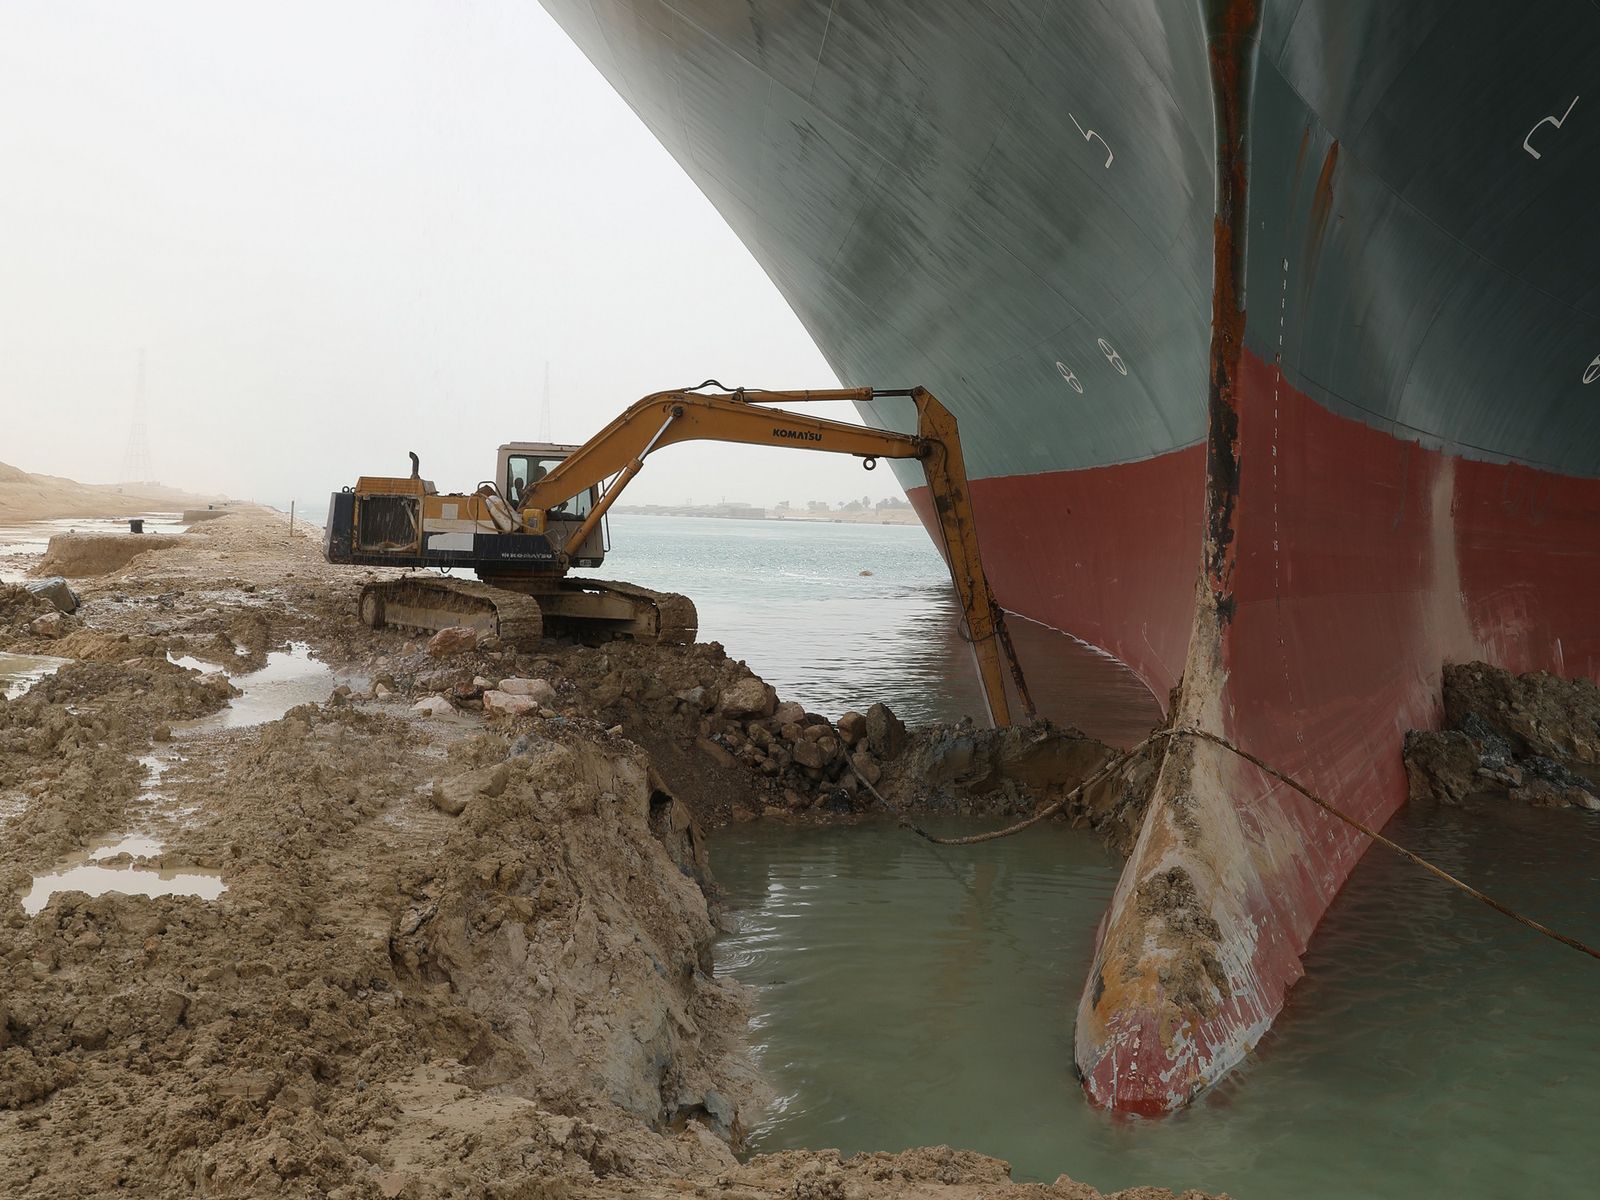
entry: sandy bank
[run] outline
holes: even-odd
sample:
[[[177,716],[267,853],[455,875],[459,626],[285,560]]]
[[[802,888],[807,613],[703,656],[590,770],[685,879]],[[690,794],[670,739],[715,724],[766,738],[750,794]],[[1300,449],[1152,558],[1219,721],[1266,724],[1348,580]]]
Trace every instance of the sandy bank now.
[[[743,992],[709,973],[715,914],[697,829],[709,820],[835,820],[867,805],[846,784],[838,755],[864,749],[889,788],[898,771],[930,780],[927,800],[1003,811],[1022,802],[1021,784],[1080,772],[1103,751],[1081,741],[1046,753],[953,730],[920,740],[881,721],[849,747],[847,723],[789,711],[716,647],[559,646],[522,656],[489,644],[440,658],[418,639],[364,629],[352,617],[363,572],[323,564],[315,538],[258,509],[203,523],[167,548],[82,582],[82,609],[37,633],[42,601],[0,592],[0,648],[75,660],[0,711],[0,1195],[655,1196],[861,1200],[905,1196],[962,1200],[1026,1193],[1084,1200],[1097,1194],[1075,1183],[1016,1188],[996,1160],[939,1148],[841,1161],[825,1151],[766,1156],[738,1166],[731,1149],[765,1100],[745,1049]],[[147,840],[112,861],[122,868],[214,873],[226,887],[217,899],[56,893],[34,917],[22,908],[33,874],[84,854],[93,839],[136,832]],[[292,640],[343,673],[272,721],[230,730],[208,717],[236,698],[226,678],[170,663],[179,656],[242,673]],[[549,684],[520,715],[497,714],[485,697],[525,678]]]
[[[52,536],[47,551],[35,572],[42,576],[58,575],[73,579],[103,575],[125,566],[139,555],[170,549],[181,544],[179,537],[154,534],[100,534],[69,533]]]
[[[175,511],[187,508],[205,508],[207,503],[222,498],[202,496],[157,484],[87,485],[65,478],[27,472],[0,462],[0,523],[6,523],[76,517],[114,517],[156,511]]]

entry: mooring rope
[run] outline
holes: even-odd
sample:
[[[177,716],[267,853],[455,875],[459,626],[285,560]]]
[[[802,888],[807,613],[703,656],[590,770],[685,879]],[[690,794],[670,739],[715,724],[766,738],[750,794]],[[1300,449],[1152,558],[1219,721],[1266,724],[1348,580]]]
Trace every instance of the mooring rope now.
[[[942,837],[930,833],[914,823],[904,809],[890,801],[875,789],[849,758],[847,762],[859,781],[877,800],[896,814],[899,824],[927,841],[940,845],[955,846],[972,845],[1008,837],[1053,816],[1076,797],[1117,770],[1157,739],[1153,734],[1122,755],[1110,760],[1092,775],[1055,801],[1014,825],[987,833],[958,837]]]
[[[1431,874],[1505,916],[1546,937],[1600,961],[1600,951],[1576,938],[1555,930],[1497,900],[1342,811],[1288,775],[1252,753],[1211,732],[1190,726],[1159,730],[1101,767],[1098,771],[1053,802],[1023,820],[1002,829],[963,837],[938,837],[915,825],[901,807],[890,802],[865,779],[852,760],[849,764],[859,781],[878,800],[897,815],[900,824],[922,838],[937,845],[956,846],[972,845],[1009,837],[1056,814],[1074,799],[1116,771],[1158,740],[1192,737],[1221,747],[1292,789],[1340,821],[1419,866]]]

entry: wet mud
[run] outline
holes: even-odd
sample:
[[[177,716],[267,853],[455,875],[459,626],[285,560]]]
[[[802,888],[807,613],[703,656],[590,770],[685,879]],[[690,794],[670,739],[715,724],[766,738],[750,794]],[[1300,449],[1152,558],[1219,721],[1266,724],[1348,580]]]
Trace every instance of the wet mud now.
[[[1574,808],[1600,813],[1600,688],[1587,679],[1568,680],[1543,672],[1520,675],[1477,662],[1446,666],[1443,677],[1444,729],[1407,733],[1404,752],[1411,800],[1485,808],[1506,803],[1543,808]]]
[[[736,1161],[740,1140],[767,1098],[746,1050],[746,994],[711,971],[717,894],[702,832],[718,822],[856,820],[883,810],[861,777],[897,803],[1000,814],[1092,773],[1111,752],[1070,731],[907,730],[881,707],[831,720],[787,704],[717,646],[551,645],[532,656],[480,641],[452,652],[355,622],[355,597],[370,573],[324,565],[313,535],[292,537],[276,514],[243,509],[196,526],[170,547],[73,580],[83,605],[40,628],[37,597],[0,588],[0,651],[67,660],[0,707],[0,1195],[190,1196],[720,1196],[823,1200],[1033,1194],[1088,1200],[1098,1193],[1069,1180],[1017,1188],[1000,1161],[942,1147],[843,1160],[823,1149]],[[1116,841],[1127,828],[1137,782],[1125,779],[1077,816]]]

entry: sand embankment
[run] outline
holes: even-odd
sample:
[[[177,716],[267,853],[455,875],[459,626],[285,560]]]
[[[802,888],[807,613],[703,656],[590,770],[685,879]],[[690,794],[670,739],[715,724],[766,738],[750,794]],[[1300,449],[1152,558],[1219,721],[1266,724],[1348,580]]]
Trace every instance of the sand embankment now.
[[[35,572],[42,576],[58,575],[73,579],[104,575],[125,566],[139,555],[173,548],[181,544],[180,537],[151,534],[87,534],[69,533],[52,536],[45,554]]]
[[[202,496],[157,484],[89,485],[59,477],[30,473],[0,462],[0,522],[9,523],[77,517],[113,517],[205,507],[207,503],[221,501],[220,497]]]
[[[885,773],[907,754],[993,784],[1057,769],[1057,759],[959,739],[943,757],[885,719],[829,722],[794,712],[719,648],[549,645],[526,655],[486,642],[434,656],[420,640],[358,624],[355,598],[369,573],[323,563],[313,529],[295,537],[273,513],[245,510],[191,529],[176,546],[83,582],[81,610],[40,625],[50,606],[20,589],[0,587],[0,649],[74,659],[0,712],[0,1167],[0,1195],[517,1197],[773,1200],[1091,1199],[1097,1192],[1072,1182],[1018,1189],[997,1160],[941,1148],[852,1158],[806,1150],[736,1163],[730,1147],[760,1114],[764,1091],[745,1050],[745,993],[711,973],[714,910],[698,828],[709,819],[826,820],[864,804],[841,781],[846,750]],[[33,874],[132,829],[154,840],[111,862],[221,877],[217,899],[57,893],[33,916],[22,906]],[[287,641],[302,643],[346,680],[318,676],[290,709],[257,726],[229,729],[204,714],[249,704],[222,680],[169,662],[185,655],[232,669],[258,666]]]

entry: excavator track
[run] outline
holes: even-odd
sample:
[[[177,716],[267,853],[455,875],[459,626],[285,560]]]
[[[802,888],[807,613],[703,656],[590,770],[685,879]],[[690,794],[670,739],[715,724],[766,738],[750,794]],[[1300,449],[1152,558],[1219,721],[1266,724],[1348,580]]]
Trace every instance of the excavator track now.
[[[441,577],[409,576],[399,579],[368,584],[362,589],[359,612],[364,623],[373,628],[393,627],[432,633],[445,628],[462,626],[499,637],[507,645],[520,650],[535,650],[543,635],[543,617],[536,598],[479,582]]]
[[[693,600],[681,594],[660,592],[630,583],[583,578],[579,581],[570,577],[562,582],[565,588],[581,587],[585,590],[602,592],[620,597],[637,606],[643,604],[653,608],[656,616],[653,636],[637,631],[631,635],[637,640],[651,640],[662,643],[688,645],[695,641],[698,630],[698,615]]]
[[[554,590],[531,594],[483,582],[424,576],[408,576],[401,579],[368,584],[360,595],[360,616],[372,628],[400,628],[430,634],[449,627],[466,627],[497,636],[507,645],[526,651],[536,649],[546,629],[587,639],[619,637],[671,644],[691,644],[698,630],[697,609],[688,597],[623,582],[567,578]]]

